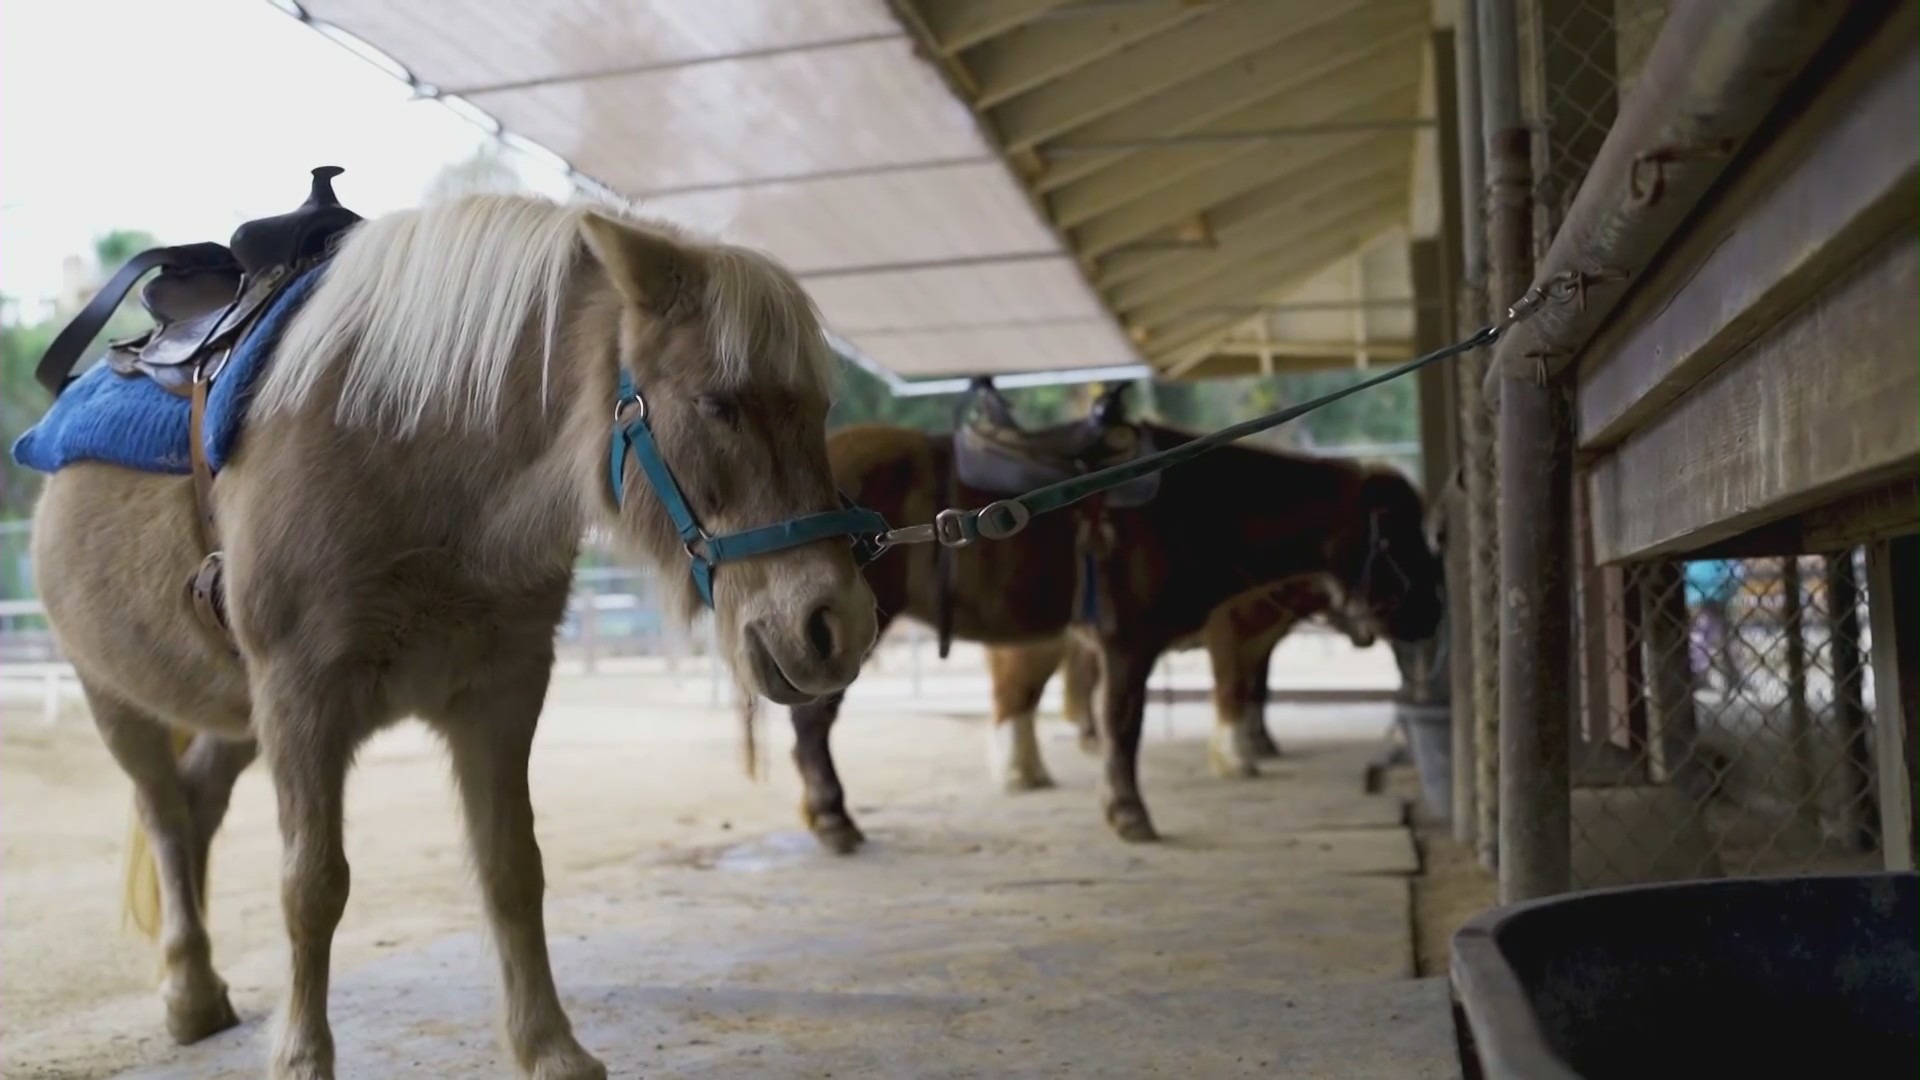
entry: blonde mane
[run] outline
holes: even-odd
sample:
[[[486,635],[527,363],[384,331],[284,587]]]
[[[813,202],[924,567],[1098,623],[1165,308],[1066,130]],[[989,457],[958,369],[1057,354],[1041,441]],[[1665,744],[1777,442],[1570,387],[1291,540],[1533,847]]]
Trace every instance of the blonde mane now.
[[[672,224],[640,220],[624,207],[558,203],[531,196],[486,194],[457,198],[363,222],[348,236],[281,343],[250,411],[257,418],[304,407],[334,365],[347,365],[334,415],[342,425],[379,428],[404,437],[417,431],[431,404],[442,403],[451,422],[483,426],[496,420],[511,366],[534,319],[541,332],[541,408],[545,407],[566,284],[582,252],[581,219],[594,212],[674,241],[702,263],[707,281],[705,311],[711,356],[729,382],[771,377],[826,388],[834,368],[816,307],[792,275],[762,253],[693,238]]]

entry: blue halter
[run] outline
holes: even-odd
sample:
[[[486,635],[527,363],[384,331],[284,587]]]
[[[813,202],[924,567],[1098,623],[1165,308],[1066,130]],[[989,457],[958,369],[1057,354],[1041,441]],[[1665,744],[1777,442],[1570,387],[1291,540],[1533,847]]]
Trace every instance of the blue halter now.
[[[623,505],[625,490],[625,460],[629,452],[637,459],[649,483],[667,511],[685,547],[696,589],[706,606],[713,608],[712,581],[714,569],[720,564],[785,550],[836,536],[853,537],[856,561],[863,566],[885,549],[889,524],[877,512],[856,506],[842,495],[842,509],[810,514],[778,523],[714,537],[702,529],[663,459],[647,419],[645,402],[625,368],[621,369],[609,453],[609,480],[615,507]]]

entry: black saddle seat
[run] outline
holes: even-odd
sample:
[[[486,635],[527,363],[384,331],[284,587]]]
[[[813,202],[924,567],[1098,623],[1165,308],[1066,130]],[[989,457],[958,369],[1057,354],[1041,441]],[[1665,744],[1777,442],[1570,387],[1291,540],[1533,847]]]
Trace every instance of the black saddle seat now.
[[[363,219],[339,203],[332,186],[332,178],[344,172],[339,166],[324,166],[313,169],[310,196],[301,206],[288,213],[246,222],[234,231],[228,245],[241,268],[252,276],[268,268],[291,266],[321,255],[331,238]]]
[[[1023,428],[1013,416],[1009,405],[997,388],[982,380],[975,383],[972,416],[954,435],[956,473],[961,481],[974,488],[997,494],[1014,494],[1128,461],[1150,451],[1145,432],[1127,417],[1122,399],[1126,383],[1105,391],[1084,419],[1037,429]],[[1118,505],[1137,505],[1157,493],[1157,478],[1147,478],[1115,490],[1111,499]]]

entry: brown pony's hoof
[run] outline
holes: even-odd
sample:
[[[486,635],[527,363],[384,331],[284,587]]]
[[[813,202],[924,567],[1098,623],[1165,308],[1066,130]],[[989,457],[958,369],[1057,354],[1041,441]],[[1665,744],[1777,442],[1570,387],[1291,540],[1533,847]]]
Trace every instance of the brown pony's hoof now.
[[[1118,837],[1124,841],[1132,843],[1157,841],[1159,836],[1142,804],[1112,804],[1107,811],[1108,823]]]
[[[1251,735],[1249,741],[1253,755],[1256,760],[1274,760],[1282,757],[1282,753],[1278,745],[1263,725],[1255,730]]]
[[[189,1045],[239,1025],[239,1019],[230,1002],[226,986],[220,985],[216,992],[204,996],[202,1001],[190,1002],[181,997],[168,996],[166,1025],[170,1035],[178,1045]]]
[[[1078,743],[1082,752],[1090,756],[1100,756],[1102,752],[1101,742],[1097,733],[1082,731],[1079,736]]]
[[[835,854],[844,855],[854,853],[865,841],[864,833],[847,816],[835,814],[822,814],[811,823],[811,830],[822,847]]]

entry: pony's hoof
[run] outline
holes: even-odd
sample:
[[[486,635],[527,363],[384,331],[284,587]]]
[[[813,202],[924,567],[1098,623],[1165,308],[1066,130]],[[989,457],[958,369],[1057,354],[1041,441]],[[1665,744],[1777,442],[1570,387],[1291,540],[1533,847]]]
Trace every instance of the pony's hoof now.
[[[202,996],[199,1001],[189,1001],[184,998],[170,998],[167,1003],[167,1027],[170,1035],[178,1045],[189,1045],[238,1025],[239,1019],[230,1002],[226,987],[221,984],[214,993]]]
[[[1101,742],[1097,734],[1081,732],[1078,742],[1081,751],[1090,756],[1100,756],[1102,752]]]
[[[818,842],[828,851],[840,855],[848,855],[857,850],[865,841],[864,833],[849,818],[839,815],[821,815],[812,824],[812,830]]]
[[[269,1080],[334,1080],[335,1074],[330,1046],[322,1053],[299,1052],[278,1054],[269,1070]]]
[[[541,1056],[535,1061],[531,1070],[532,1080],[606,1080],[608,1072],[603,1064],[576,1044]]]
[[[1209,743],[1209,762],[1212,772],[1218,777],[1228,779],[1243,779],[1258,777],[1258,768],[1255,762],[1257,754],[1240,733],[1231,728],[1221,727],[1216,729]]]
[[[1014,770],[1003,779],[1001,785],[1003,791],[1008,794],[1015,794],[1032,791],[1048,789],[1055,787],[1055,781],[1043,770],[1029,772]]]
[[[1259,777],[1258,767],[1252,759],[1230,756],[1216,752],[1209,755],[1211,769],[1217,777],[1225,779],[1246,779]]]
[[[1278,745],[1267,732],[1261,730],[1250,738],[1251,749],[1254,757],[1260,760],[1274,760],[1282,757],[1282,753]]]
[[[1143,805],[1123,805],[1111,806],[1107,815],[1110,826],[1119,838],[1130,843],[1153,842],[1160,838]]]

